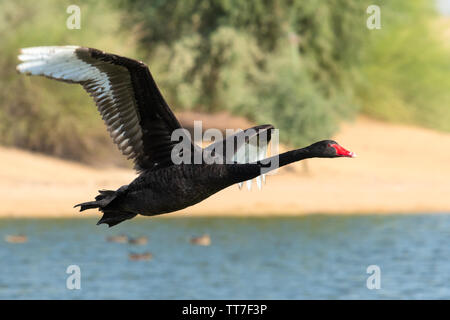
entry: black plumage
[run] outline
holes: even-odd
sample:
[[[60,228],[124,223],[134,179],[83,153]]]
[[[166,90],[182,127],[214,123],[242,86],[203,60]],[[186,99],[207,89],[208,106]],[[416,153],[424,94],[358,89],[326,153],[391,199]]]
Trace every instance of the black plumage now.
[[[80,83],[93,98],[112,138],[124,155],[133,160],[139,175],[134,181],[116,190],[100,190],[94,201],[78,204],[80,211],[96,208],[103,212],[103,216],[98,223],[107,223],[110,227],[139,214],[150,216],[176,211],[195,204],[231,185],[252,179],[273,168],[274,162],[281,166],[307,158],[320,157],[353,157],[353,153],[349,152],[331,140],[324,140],[305,148],[291,151],[265,159],[256,160],[247,157],[245,163],[238,163],[236,156],[238,149],[251,143],[253,138],[257,139],[265,133],[270,141],[271,125],[262,125],[242,131],[227,139],[235,142],[233,150],[225,150],[226,140],[216,142],[203,150],[193,143],[188,135],[184,136],[184,141],[188,141],[188,149],[191,151],[189,161],[176,165],[172,159],[174,148],[178,143],[170,138],[175,129],[183,129],[161,94],[147,66],[141,62],[91,48],[67,46],[65,47],[39,47],[22,49],[19,59],[24,62],[17,67],[18,72],[35,75],[41,75],[54,79],[72,83]],[[219,161],[194,163],[195,156],[207,151],[212,158]]]

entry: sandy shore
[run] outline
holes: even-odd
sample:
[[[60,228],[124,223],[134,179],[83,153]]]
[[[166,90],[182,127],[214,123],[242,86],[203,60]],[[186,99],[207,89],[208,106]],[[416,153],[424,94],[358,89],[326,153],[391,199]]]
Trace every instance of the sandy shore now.
[[[201,203],[170,215],[172,216],[233,215],[297,215],[315,213],[340,214],[450,212],[450,135],[429,130],[383,123],[359,117],[355,123],[344,125],[335,138],[341,145],[358,154],[356,159],[313,159],[307,161],[307,171],[302,163],[280,169],[275,175],[269,176],[261,192],[257,190],[255,182],[251,191],[233,186],[213,196]],[[115,189],[130,182],[136,175],[132,170],[114,168],[100,169],[15,149],[0,147],[0,217],[65,217],[100,216],[95,212],[80,213],[72,208],[74,204],[92,199],[99,189]]]

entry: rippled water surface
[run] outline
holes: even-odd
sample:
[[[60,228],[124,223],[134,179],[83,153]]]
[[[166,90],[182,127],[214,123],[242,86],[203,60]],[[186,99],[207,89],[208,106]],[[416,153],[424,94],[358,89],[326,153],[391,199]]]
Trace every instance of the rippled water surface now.
[[[150,218],[134,219],[112,228],[95,225],[96,220],[86,219],[0,219],[0,299],[19,299],[278,299],[384,299],[427,298],[450,299],[450,215],[393,215],[389,216],[311,216],[292,218]],[[68,265],[79,265],[81,272],[81,290],[66,289],[67,269]],[[136,245],[106,242],[106,236],[125,234],[131,237],[148,236],[148,244]],[[381,290],[370,290],[365,286],[369,274],[365,271],[369,265],[378,265],[381,271]],[[189,239],[205,233],[211,236],[211,246],[198,246],[190,244]],[[27,243],[7,243],[3,238],[13,234],[27,234]],[[150,252],[154,257],[148,261],[131,261],[128,254]]]

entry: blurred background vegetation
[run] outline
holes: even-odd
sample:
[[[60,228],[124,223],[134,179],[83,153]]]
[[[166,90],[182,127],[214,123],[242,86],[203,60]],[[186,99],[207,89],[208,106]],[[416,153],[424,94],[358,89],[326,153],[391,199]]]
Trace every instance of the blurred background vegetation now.
[[[15,71],[19,47],[45,45],[80,45],[93,47],[142,60],[148,64],[162,92],[174,110],[192,110],[212,113],[225,110],[258,123],[271,123],[281,129],[280,138],[284,143],[300,146],[332,136],[341,121],[353,118],[360,113],[383,120],[407,123],[450,132],[450,47],[442,29],[449,27],[438,14],[432,1],[388,0],[384,1],[346,0],[315,1],[285,0],[244,1],[238,0],[135,0],[99,1],[17,0],[0,2],[0,144],[18,147],[85,162],[109,155],[111,143],[93,103],[80,87],[34,77],[19,76]],[[81,7],[81,30],[66,29],[66,7],[75,3]],[[367,7],[375,3],[381,7],[381,30],[370,30],[366,27]]]

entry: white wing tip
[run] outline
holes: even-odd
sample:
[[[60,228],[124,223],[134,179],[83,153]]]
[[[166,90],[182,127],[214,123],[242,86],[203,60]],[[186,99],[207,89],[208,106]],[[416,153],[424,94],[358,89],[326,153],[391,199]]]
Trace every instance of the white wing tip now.
[[[73,70],[75,66],[70,64],[81,63],[81,60],[77,59],[74,51],[81,47],[77,46],[42,46],[40,47],[30,47],[21,49],[18,58],[21,63],[16,66],[16,70],[20,73],[28,75],[45,75],[56,79],[60,79],[64,80],[68,79],[77,81],[82,80],[79,75],[73,72],[70,76],[76,77],[73,79],[65,77],[69,74],[63,72],[68,68]]]
[[[21,48],[19,52],[18,59],[23,62],[34,61],[42,61],[61,54],[72,54],[80,46],[41,46],[39,47],[33,47]]]
[[[259,176],[255,178],[257,185],[257,186],[259,190],[262,190],[262,185],[263,181],[265,185],[266,182],[266,179],[265,174]],[[252,188],[252,179],[245,181],[246,185],[247,185],[247,189],[250,191]],[[244,182],[239,182],[238,185],[239,189],[241,190],[244,184]]]
[[[260,190],[262,189],[261,176],[257,176],[259,177],[256,177],[256,180],[259,191]]]
[[[80,47],[81,46],[67,45],[65,46],[40,46],[21,48],[19,53],[24,54],[32,54],[47,53],[47,54],[60,52],[63,51],[73,51]]]

